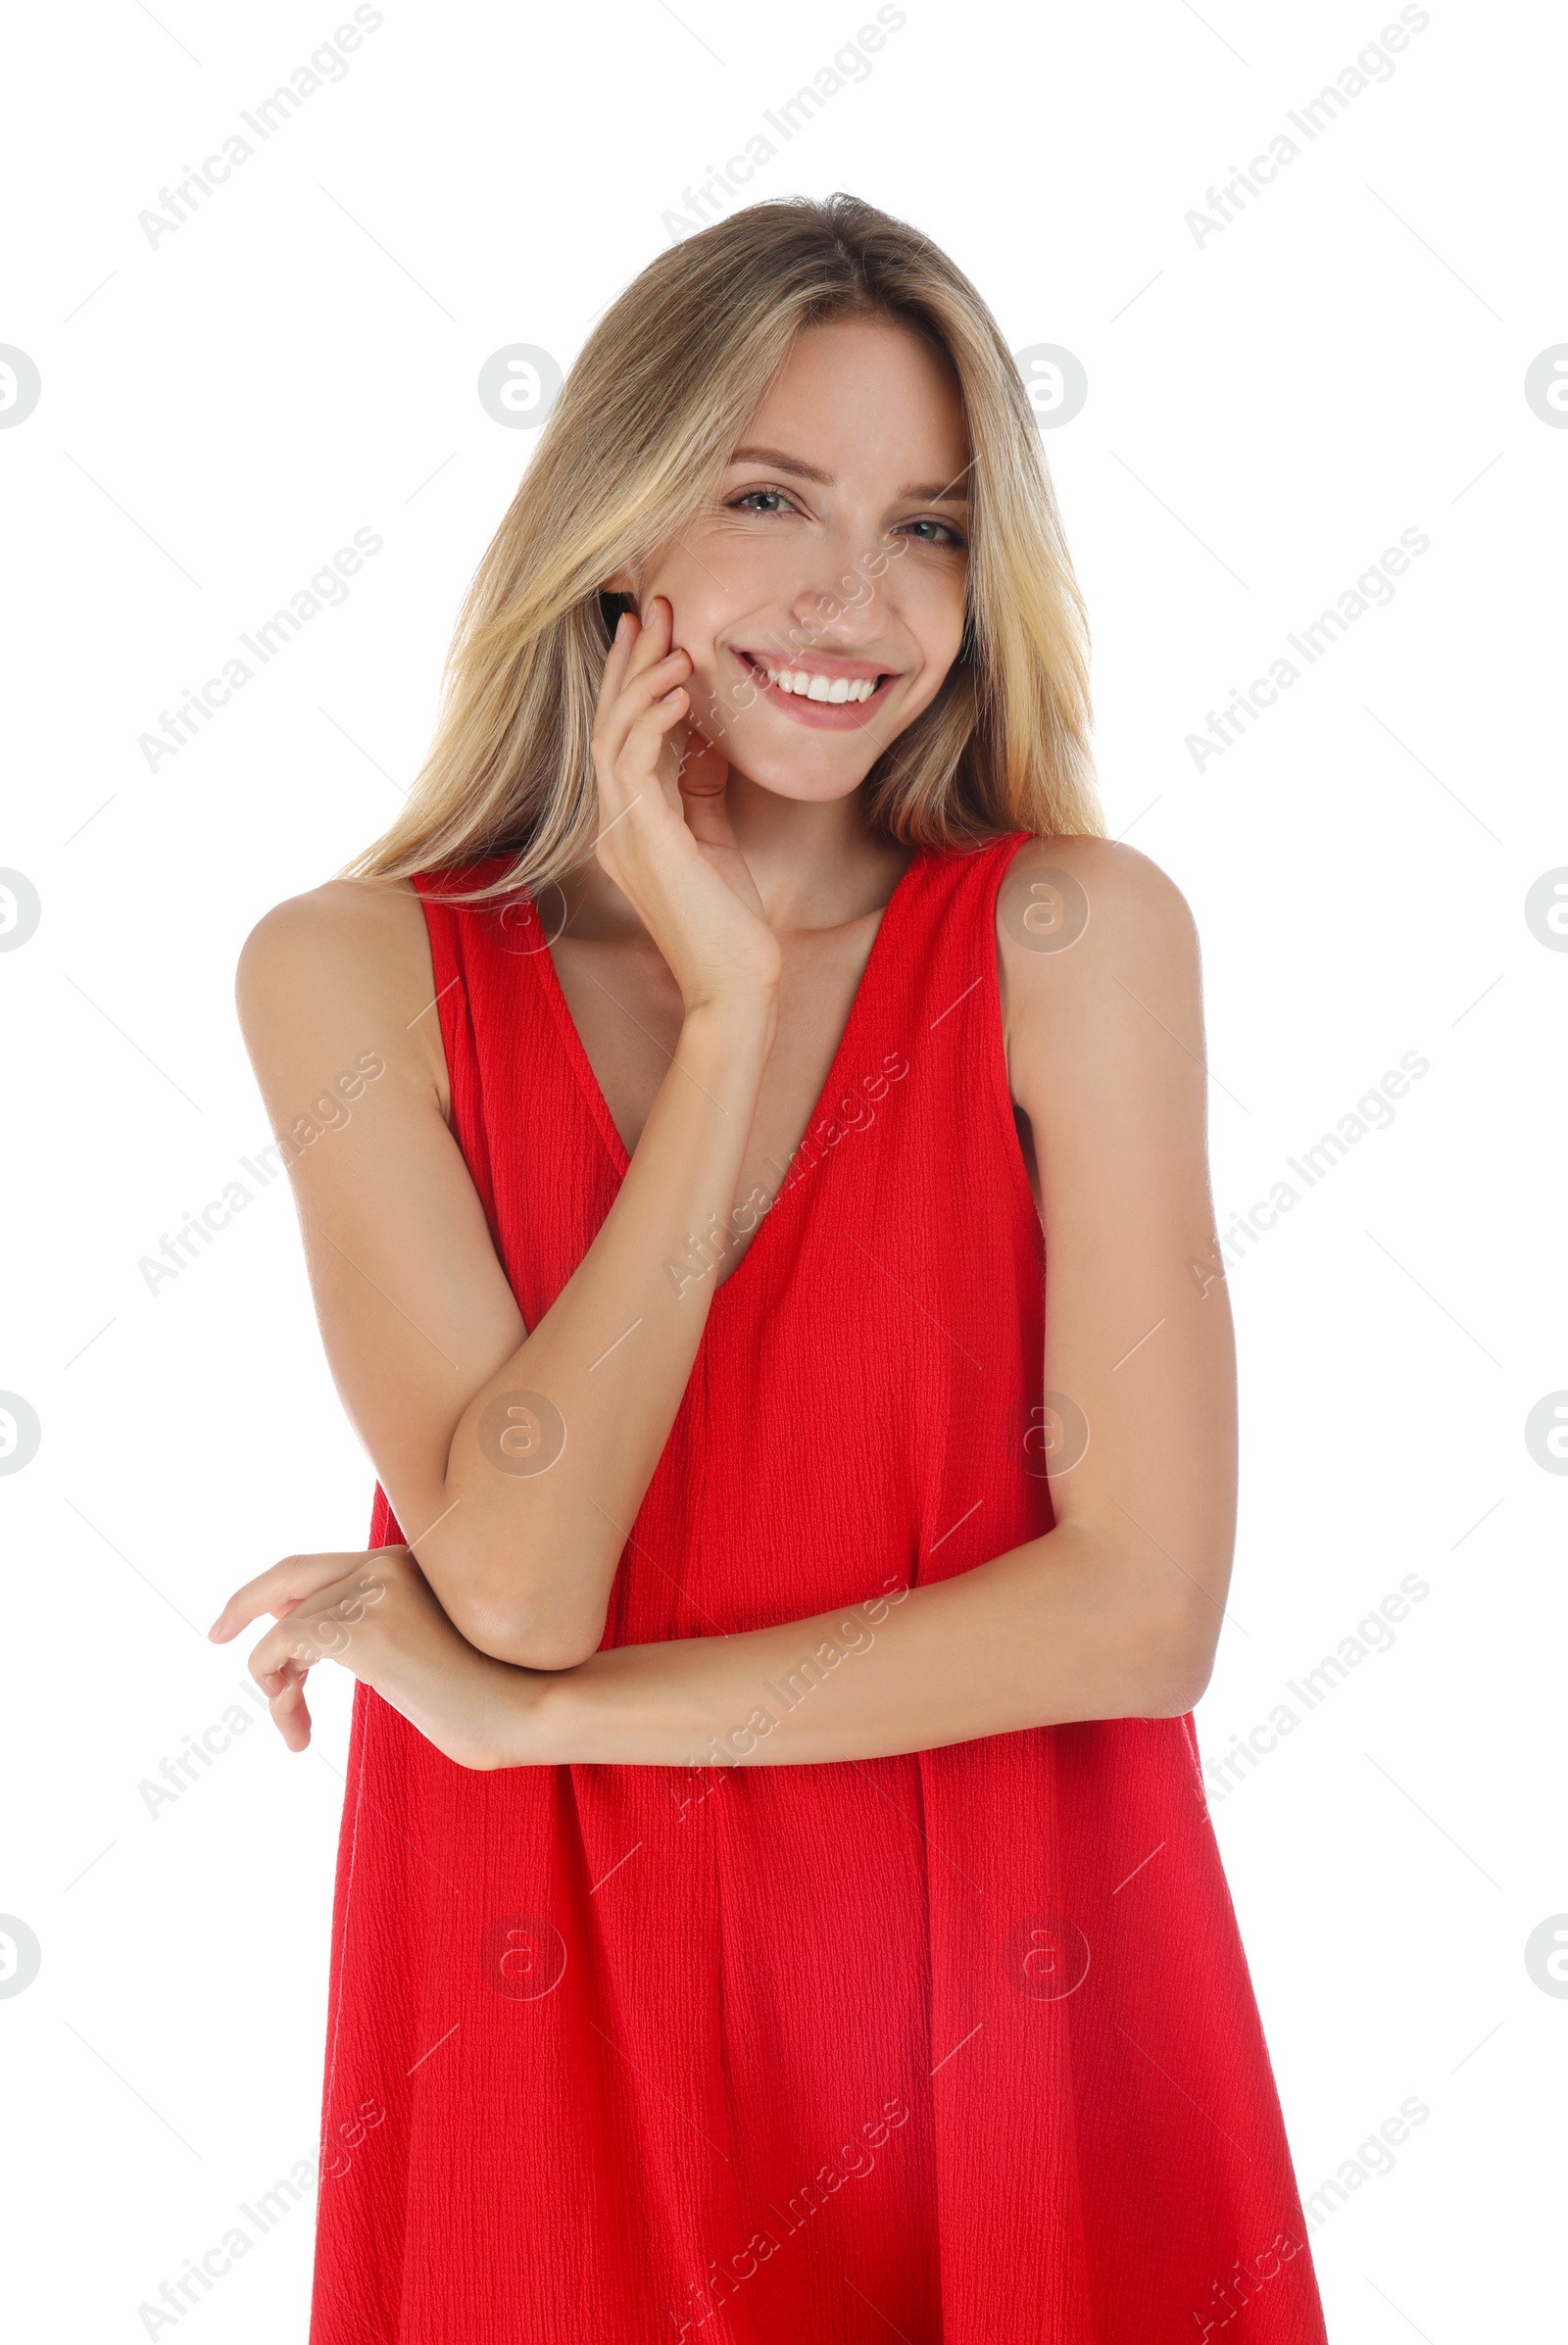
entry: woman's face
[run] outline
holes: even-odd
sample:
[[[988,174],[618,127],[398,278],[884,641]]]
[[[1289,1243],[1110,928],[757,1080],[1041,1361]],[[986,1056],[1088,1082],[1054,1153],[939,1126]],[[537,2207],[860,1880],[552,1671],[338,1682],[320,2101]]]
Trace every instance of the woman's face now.
[[[882,752],[935,698],[959,648],[964,622],[969,542],[968,448],[958,389],[944,360],[914,332],[888,319],[853,318],[806,329],[772,391],[751,418],[710,509],[637,572],[612,582],[636,592],[641,612],[656,594],[671,602],[674,641],[695,663],[689,686],[696,724],[736,771],[773,794],[808,802],[840,799],[858,787]]]

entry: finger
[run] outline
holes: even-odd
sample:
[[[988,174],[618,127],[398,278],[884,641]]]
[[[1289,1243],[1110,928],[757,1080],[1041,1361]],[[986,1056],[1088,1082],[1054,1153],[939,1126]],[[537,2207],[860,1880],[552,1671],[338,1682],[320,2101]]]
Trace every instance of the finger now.
[[[677,683],[684,687],[693,669],[689,655],[678,647],[626,682],[610,705],[602,705],[596,713],[593,744],[602,773],[607,765],[612,769],[622,751],[632,726],[648,708],[658,705]]]
[[[353,1561],[355,1570],[278,1610],[277,1623],[253,1650],[248,1663],[253,1678],[270,1696],[292,1672],[301,1672],[321,1659],[344,1659],[354,1634],[366,1620],[368,1611],[386,1595],[389,1578],[398,1568],[401,1550],[393,1549],[337,1561]]]
[[[695,670],[690,655],[682,648],[676,647],[652,665],[627,681],[612,713],[612,717],[624,730],[649,708],[656,706],[677,687],[687,689]]]
[[[345,1576],[354,1559],[340,1552],[289,1556],[236,1590],[228,1599],[207,1635],[212,1641],[226,1642],[266,1612],[279,1618],[313,1593]]]
[[[306,1694],[309,1664],[284,1655],[275,1669],[258,1667],[258,1656],[252,1656],[252,1672],[268,1701],[269,1713],[290,1751],[305,1749],[310,1739],[311,1720]]]
[[[623,611],[617,621],[602,676],[597,703],[597,719],[602,725],[630,680],[642,674],[662,658],[667,658],[672,646],[661,639],[657,626],[651,640],[648,628],[634,611]]]
[[[672,606],[667,597],[656,595],[650,601],[640,620],[626,673],[626,682],[632,681],[646,669],[668,656],[674,646]]]
[[[593,757],[606,825],[617,820],[651,770],[671,721],[687,710],[688,699],[669,699],[672,692],[686,692],[692,665],[684,652],[676,652],[624,691],[616,705],[600,717],[593,733]],[[650,728],[646,721],[658,710],[664,711]]]
[[[619,694],[628,680],[667,654],[671,646],[660,638],[657,617],[651,633],[648,621],[633,611],[623,611],[617,621],[601,681],[600,706],[605,708]],[[662,599],[650,606],[651,614],[657,611]]]
[[[619,703],[633,709],[662,696],[674,681],[684,681],[693,664],[684,649],[674,643],[672,607],[667,598],[655,595],[646,610],[622,681]]]
[[[674,759],[665,762],[666,738],[688,718],[690,702],[684,686],[676,686],[655,703],[633,723],[616,757],[602,769],[600,779],[600,828],[597,842],[602,863],[607,841],[613,855],[625,821],[636,831],[643,831],[651,819],[656,827],[650,838],[658,837],[661,826],[680,816],[680,802],[674,787]]]
[[[629,793],[628,804],[637,797],[649,801],[660,794],[672,813],[679,814],[680,801],[674,785],[685,737],[682,728],[690,721],[691,696],[684,685],[675,685],[652,704],[630,728],[616,764],[621,791]],[[662,787],[660,793],[651,792],[649,785],[657,774]]]
[[[611,698],[620,689],[639,633],[639,622],[634,612],[622,611],[617,619],[607,656],[601,688],[601,701]]]
[[[298,1618],[281,1623],[267,1634],[248,1656],[247,1668],[256,1685],[270,1699],[295,1678],[301,1677],[320,1658],[327,1657],[325,1643],[313,1633],[309,1615],[303,1624]]]
[[[270,1714],[290,1750],[298,1751],[308,1747],[313,1724],[305,1696],[305,1676],[303,1672],[288,1682],[277,1695],[269,1700]]]
[[[267,1612],[280,1621],[313,1594],[345,1577],[345,1566],[354,1559],[339,1553],[298,1555],[284,1559],[231,1595],[207,1635],[213,1641],[225,1642]]]

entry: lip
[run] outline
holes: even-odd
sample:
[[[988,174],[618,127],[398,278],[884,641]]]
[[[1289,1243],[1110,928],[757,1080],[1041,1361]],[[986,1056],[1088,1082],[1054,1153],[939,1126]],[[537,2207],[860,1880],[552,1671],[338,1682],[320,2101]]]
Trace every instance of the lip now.
[[[782,690],[770,682],[764,671],[764,654],[738,649],[735,655],[747,676],[779,711],[811,729],[859,730],[885,703],[891,689],[901,677],[872,661],[812,654],[808,672],[854,681],[881,678],[876,688],[865,701],[836,704],[809,700]],[[807,666],[806,660],[781,660],[773,654],[773,664]]]

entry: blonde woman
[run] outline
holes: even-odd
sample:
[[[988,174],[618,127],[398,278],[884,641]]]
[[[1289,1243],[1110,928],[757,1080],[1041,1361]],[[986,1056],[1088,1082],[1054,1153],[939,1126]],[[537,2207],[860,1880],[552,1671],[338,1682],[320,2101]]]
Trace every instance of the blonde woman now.
[[[300,1150],[292,1171],[327,1358],[378,1478],[368,1553],[292,1556],[230,1597],[214,1636],[276,1616],[250,1663],[290,1749],[307,1743],[306,1672],[328,1655],[358,1678],[333,1927],[313,2345],[631,2345],[695,2338],[799,2345],[1151,2345],[1219,2336],[1244,2310],[1253,2345],[1320,2341],[1324,2329],[1267,2055],[1205,1807],[1190,1712],[1209,1675],[1233,1553],[1235,1460],[1232,1327],[1212,1246],[1197,941],[1184,899],[1150,860],[1103,838],[1091,776],[1083,617],[1029,406],[991,313],[953,263],[902,222],[842,196],[757,206],[666,252],[613,304],[580,355],[463,611],[439,735],[404,816],[349,873],[271,911],[244,949],[240,1014],[275,1129],[367,1050],[385,1062],[329,1148]]]

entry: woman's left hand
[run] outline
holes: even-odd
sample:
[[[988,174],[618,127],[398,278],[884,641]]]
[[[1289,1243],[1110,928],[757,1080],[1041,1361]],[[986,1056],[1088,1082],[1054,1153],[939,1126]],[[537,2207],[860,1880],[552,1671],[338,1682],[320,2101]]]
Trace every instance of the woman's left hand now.
[[[215,1642],[225,1642],[265,1613],[277,1622],[250,1655],[249,1672],[269,1698],[271,1714],[291,1751],[303,1750],[310,1741],[311,1722],[304,1695],[306,1676],[317,1660],[335,1659],[372,1688],[453,1762],[474,1770],[520,1763],[528,1719],[539,1698],[539,1673],[502,1663],[466,1642],[441,1608],[408,1546],[392,1546],[367,1552],[301,1555],[287,1558],[235,1591],[208,1634]]]

